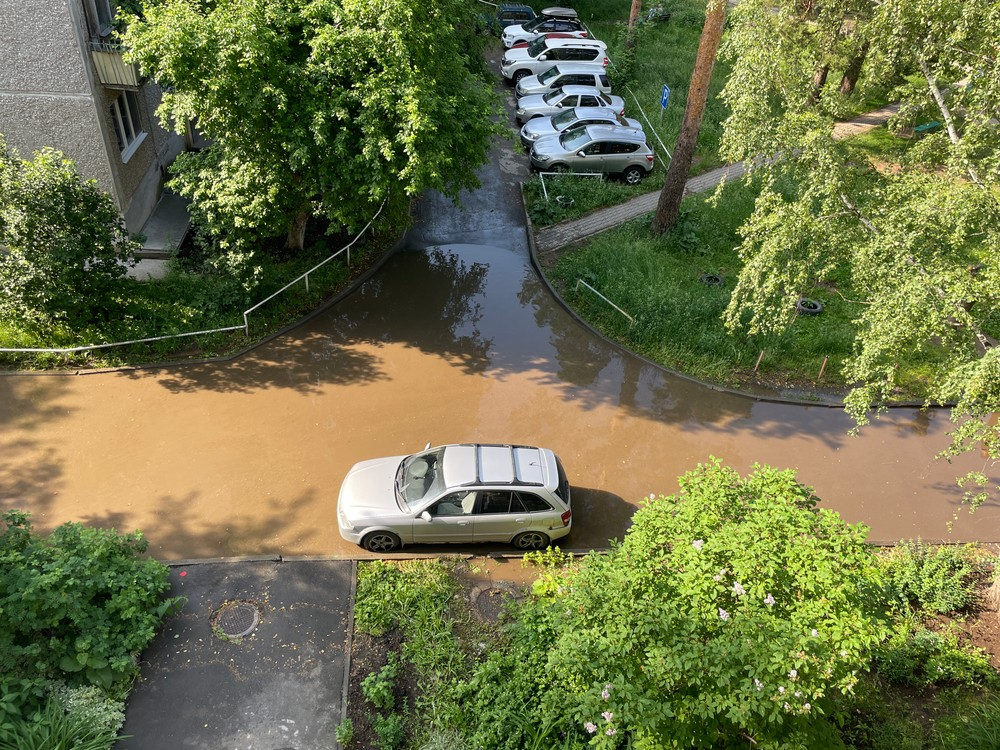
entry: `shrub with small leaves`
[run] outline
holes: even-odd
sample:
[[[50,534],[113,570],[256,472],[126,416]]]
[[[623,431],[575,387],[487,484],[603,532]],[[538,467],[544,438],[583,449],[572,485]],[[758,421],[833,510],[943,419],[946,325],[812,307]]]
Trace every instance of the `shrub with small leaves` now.
[[[376,716],[373,720],[373,728],[377,737],[379,750],[396,750],[402,745],[405,738],[405,731],[403,717],[397,714]]]
[[[974,578],[979,569],[972,545],[947,546],[936,546],[927,544],[918,539],[914,541],[903,541],[882,559],[882,564],[892,596],[903,604],[911,604],[934,613],[951,613],[967,609],[974,601],[975,593]]]
[[[382,669],[365,677],[362,682],[362,692],[366,700],[378,709],[391,710],[395,703],[394,690],[400,667],[400,659],[396,653],[390,653],[387,663]]]
[[[354,730],[353,723],[350,717],[346,717],[337,725],[335,732],[335,736],[338,743],[343,747],[349,747],[352,743],[354,739]]]
[[[996,672],[992,669],[988,655],[982,650],[962,643],[957,628],[951,624],[934,631],[927,627],[912,613],[897,617],[890,637],[875,650],[874,662],[879,674],[892,683],[920,686],[943,684],[985,685],[997,683]]]

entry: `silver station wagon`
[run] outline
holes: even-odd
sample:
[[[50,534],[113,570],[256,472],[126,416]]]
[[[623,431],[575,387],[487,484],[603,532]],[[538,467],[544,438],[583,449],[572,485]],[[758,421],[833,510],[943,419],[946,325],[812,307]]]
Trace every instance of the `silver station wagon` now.
[[[591,63],[559,63],[537,75],[533,75],[522,78],[515,88],[515,93],[518,98],[539,94],[545,94],[557,88],[576,85],[593,87],[606,94],[610,94],[611,90],[610,79],[603,65]]]
[[[338,525],[342,537],[373,552],[389,552],[411,543],[432,543],[505,542],[523,550],[544,549],[552,541],[570,534],[572,522],[570,487],[561,463],[551,450],[531,446],[480,444],[455,444],[430,448],[412,455],[372,459],[355,464],[344,479],[338,499]]]

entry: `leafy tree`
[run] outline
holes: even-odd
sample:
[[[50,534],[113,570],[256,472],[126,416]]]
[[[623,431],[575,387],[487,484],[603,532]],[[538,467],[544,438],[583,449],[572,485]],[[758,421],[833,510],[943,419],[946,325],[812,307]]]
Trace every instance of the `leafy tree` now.
[[[207,4],[197,0],[167,0],[146,5],[143,18],[132,17],[123,36],[130,58],[168,88],[159,112],[162,120],[180,130],[193,120],[211,141],[209,149],[182,154],[173,167],[173,187],[194,200],[193,217],[228,249],[246,253],[252,238],[287,234],[288,249],[302,248],[307,219],[316,212],[349,229],[364,223],[390,193],[412,196],[432,187],[456,196],[458,189],[477,186],[474,169],[485,161],[491,137],[501,127],[491,119],[497,105],[489,87],[472,72],[478,67],[472,5],[462,0],[248,0]]]
[[[1000,424],[988,420],[1000,407],[1000,306],[1000,144],[996,129],[1000,84],[996,39],[1000,37],[1000,6],[990,0],[946,4],[932,0],[889,0],[879,3],[832,0],[814,3],[815,23],[794,12],[801,4],[786,0],[775,13],[770,0],[746,0],[733,9],[733,30],[723,48],[734,68],[722,96],[732,110],[723,138],[723,155],[732,160],[753,160],[762,187],[755,211],[743,229],[740,253],[745,264],[725,317],[728,327],[754,333],[779,331],[792,323],[797,299],[821,280],[844,279],[843,304],[858,306],[855,350],[844,366],[845,379],[859,384],[847,398],[847,409],[860,425],[887,405],[899,385],[899,360],[918,354],[928,361],[926,403],[953,404],[952,416],[958,425],[945,457],[981,447],[989,461],[1000,458]],[[927,119],[942,123],[941,129],[919,140],[892,169],[860,159],[848,143],[836,143],[831,136],[832,117],[842,108],[838,86],[816,80],[817,67],[842,65],[847,75],[861,57],[860,87],[892,87],[901,104],[896,129]],[[967,476],[981,487],[987,484],[985,472]],[[838,41],[845,28],[849,42]],[[759,155],[777,155],[766,162]]]
[[[681,494],[647,498],[622,542],[605,555],[591,554],[554,584],[551,579],[535,591],[544,596],[521,613],[514,647],[489,659],[471,681],[486,692],[480,702],[493,724],[505,697],[489,692],[490,676],[503,675],[502,689],[518,696],[539,695],[539,724],[584,735],[596,747],[724,747],[797,748],[839,746],[827,717],[839,713],[839,698],[851,692],[884,630],[876,610],[881,600],[873,554],[865,545],[866,528],[846,525],[834,511],[818,509],[812,490],[797,483],[793,472],[758,467],[745,478],[715,460],[680,478]],[[510,676],[522,670],[535,675],[536,686]],[[506,672],[496,667],[511,661],[524,665]],[[485,727],[475,741],[490,737]],[[526,645],[523,663],[518,644]]]
[[[116,306],[115,295],[139,246],[130,238],[121,215],[110,198],[93,180],[83,181],[72,162],[57,151],[46,149],[35,153],[33,160],[23,160],[8,147],[0,134],[0,286],[5,291],[0,297],[0,315],[42,327],[58,324],[83,325],[108,318]]]

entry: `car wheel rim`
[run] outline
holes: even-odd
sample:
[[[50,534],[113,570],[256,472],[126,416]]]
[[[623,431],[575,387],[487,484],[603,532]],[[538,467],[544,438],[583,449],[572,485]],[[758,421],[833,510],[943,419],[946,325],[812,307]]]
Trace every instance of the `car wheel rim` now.
[[[368,546],[371,551],[375,551],[382,552],[389,551],[395,548],[395,540],[391,537],[387,535],[375,535],[370,540]]]
[[[631,171],[626,174],[626,180],[627,184],[633,185],[638,183],[642,177],[635,171]]]
[[[518,546],[524,549],[541,549],[545,546],[547,541],[544,535],[536,533],[527,533],[518,538]]]

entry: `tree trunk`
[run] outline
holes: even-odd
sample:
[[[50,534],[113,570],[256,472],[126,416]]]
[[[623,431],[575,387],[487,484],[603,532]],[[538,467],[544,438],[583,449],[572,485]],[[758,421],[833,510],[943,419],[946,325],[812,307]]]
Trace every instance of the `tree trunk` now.
[[[300,251],[304,248],[305,231],[307,223],[311,213],[311,207],[307,205],[299,210],[290,223],[285,244],[285,250]]]
[[[727,0],[709,0],[705,22],[702,32],[689,88],[687,102],[680,133],[659,200],[651,228],[654,233],[661,234],[671,228],[676,221],[686,182],[695,151],[702,118],[707,100],[709,85],[726,18]]]
[[[860,76],[861,70],[869,48],[869,42],[864,42],[849,62],[841,81],[839,89],[839,93],[845,97],[850,95],[853,91]]]
[[[810,102],[814,105],[819,101],[822,89],[826,83],[829,71],[829,68],[826,64],[817,68],[813,74],[812,83],[812,91],[810,97]]]
[[[629,49],[633,48],[635,44],[634,29],[641,11],[642,5],[642,0],[632,0],[629,18],[627,27],[626,48]]]

